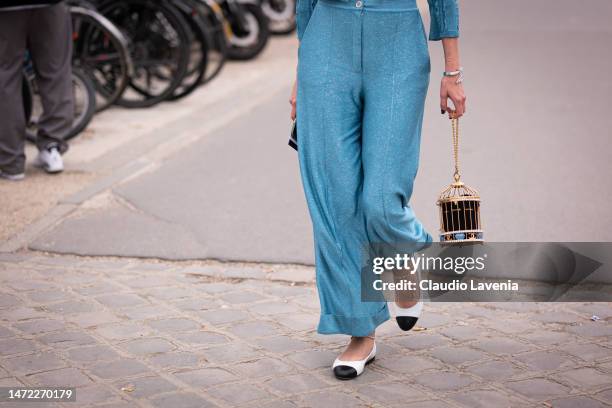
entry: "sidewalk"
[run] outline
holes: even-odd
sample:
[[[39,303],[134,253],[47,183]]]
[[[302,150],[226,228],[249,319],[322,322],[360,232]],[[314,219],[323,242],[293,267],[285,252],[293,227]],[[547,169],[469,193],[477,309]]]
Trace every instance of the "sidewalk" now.
[[[417,330],[404,334],[390,320],[378,332],[379,355],[364,375],[353,382],[338,382],[328,368],[347,340],[342,336],[323,336],[315,334],[318,307],[311,268],[298,266],[202,262],[161,262],[138,259],[62,257],[31,253],[0,255],[0,386],[33,385],[76,385],[79,407],[194,407],[420,407],[612,407],[612,310],[605,304],[428,304]],[[594,313],[603,320],[595,322],[589,320]],[[73,406],[41,404],[35,406]]]

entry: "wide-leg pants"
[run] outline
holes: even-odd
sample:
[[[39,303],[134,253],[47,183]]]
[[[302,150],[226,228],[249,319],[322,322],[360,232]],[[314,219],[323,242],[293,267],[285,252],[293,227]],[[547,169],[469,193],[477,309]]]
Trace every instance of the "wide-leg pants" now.
[[[370,243],[382,244],[421,243],[425,246],[433,240],[416,216],[409,203],[418,166],[424,103],[429,82],[430,62],[425,31],[415,0],[318,0],[301,40],[298,52],[297,124],[300,171],[314,231],[317,285],[321,307],[318,332],[324,334],[342,334],[365,336],[390,317],[385,301],[361,301],[360,274],[364,264],[363,249]]]

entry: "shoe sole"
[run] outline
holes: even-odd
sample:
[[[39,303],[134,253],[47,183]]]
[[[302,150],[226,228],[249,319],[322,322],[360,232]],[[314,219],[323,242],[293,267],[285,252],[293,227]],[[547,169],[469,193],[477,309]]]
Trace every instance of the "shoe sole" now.
[[[0,175],[0,179],[8,181],[15,182],[21,181],[25,179],[25,175],[23,175],[15,177],[16,176],[9,177],[2,175]]]
[[[64,171],[64,169],[54,170],[43,169],[46,173],[51,174],[56,174],[60,173]]]

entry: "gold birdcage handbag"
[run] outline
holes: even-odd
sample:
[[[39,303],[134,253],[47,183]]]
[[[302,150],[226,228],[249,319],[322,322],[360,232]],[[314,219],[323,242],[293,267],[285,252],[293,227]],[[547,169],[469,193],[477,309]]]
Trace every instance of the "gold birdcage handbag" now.
[[[455,169],[454,172],[454,182],[442,191],[437,201],[437,206],[439,207],[440,225],[440,242],[444,244],[457,244],[466,243],[483,242],[483,232],[480,214],[480,208],[481,200],[478,192],[461,181],[461,177],[459,169],[459,124],[457,118],[451,118],[452,128],[453,152]]]

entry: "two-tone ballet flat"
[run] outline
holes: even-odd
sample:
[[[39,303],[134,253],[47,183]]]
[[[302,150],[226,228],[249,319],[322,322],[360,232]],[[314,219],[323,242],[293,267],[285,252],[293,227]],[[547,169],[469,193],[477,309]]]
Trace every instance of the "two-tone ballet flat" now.
[[[401,330],[408,331],[412,329],[416,324],[422,312],[423,306],[423,302],[419,300],[414,306],[407,308],[400,308],[394,301],[392,304],[396,318],[396,321]]]
[[[338,358],[335,360],[332,367],[335,377],[341,380],[346,380],[353,379],[362,374],[365,370],[365,366],[369,364],[374,361],[376,353],[376,344],[374,341],[372,349],[366,358],[362,360],[348,361],[341,360]],[[366,336],[372,339],[375,338],[372,336]]]

